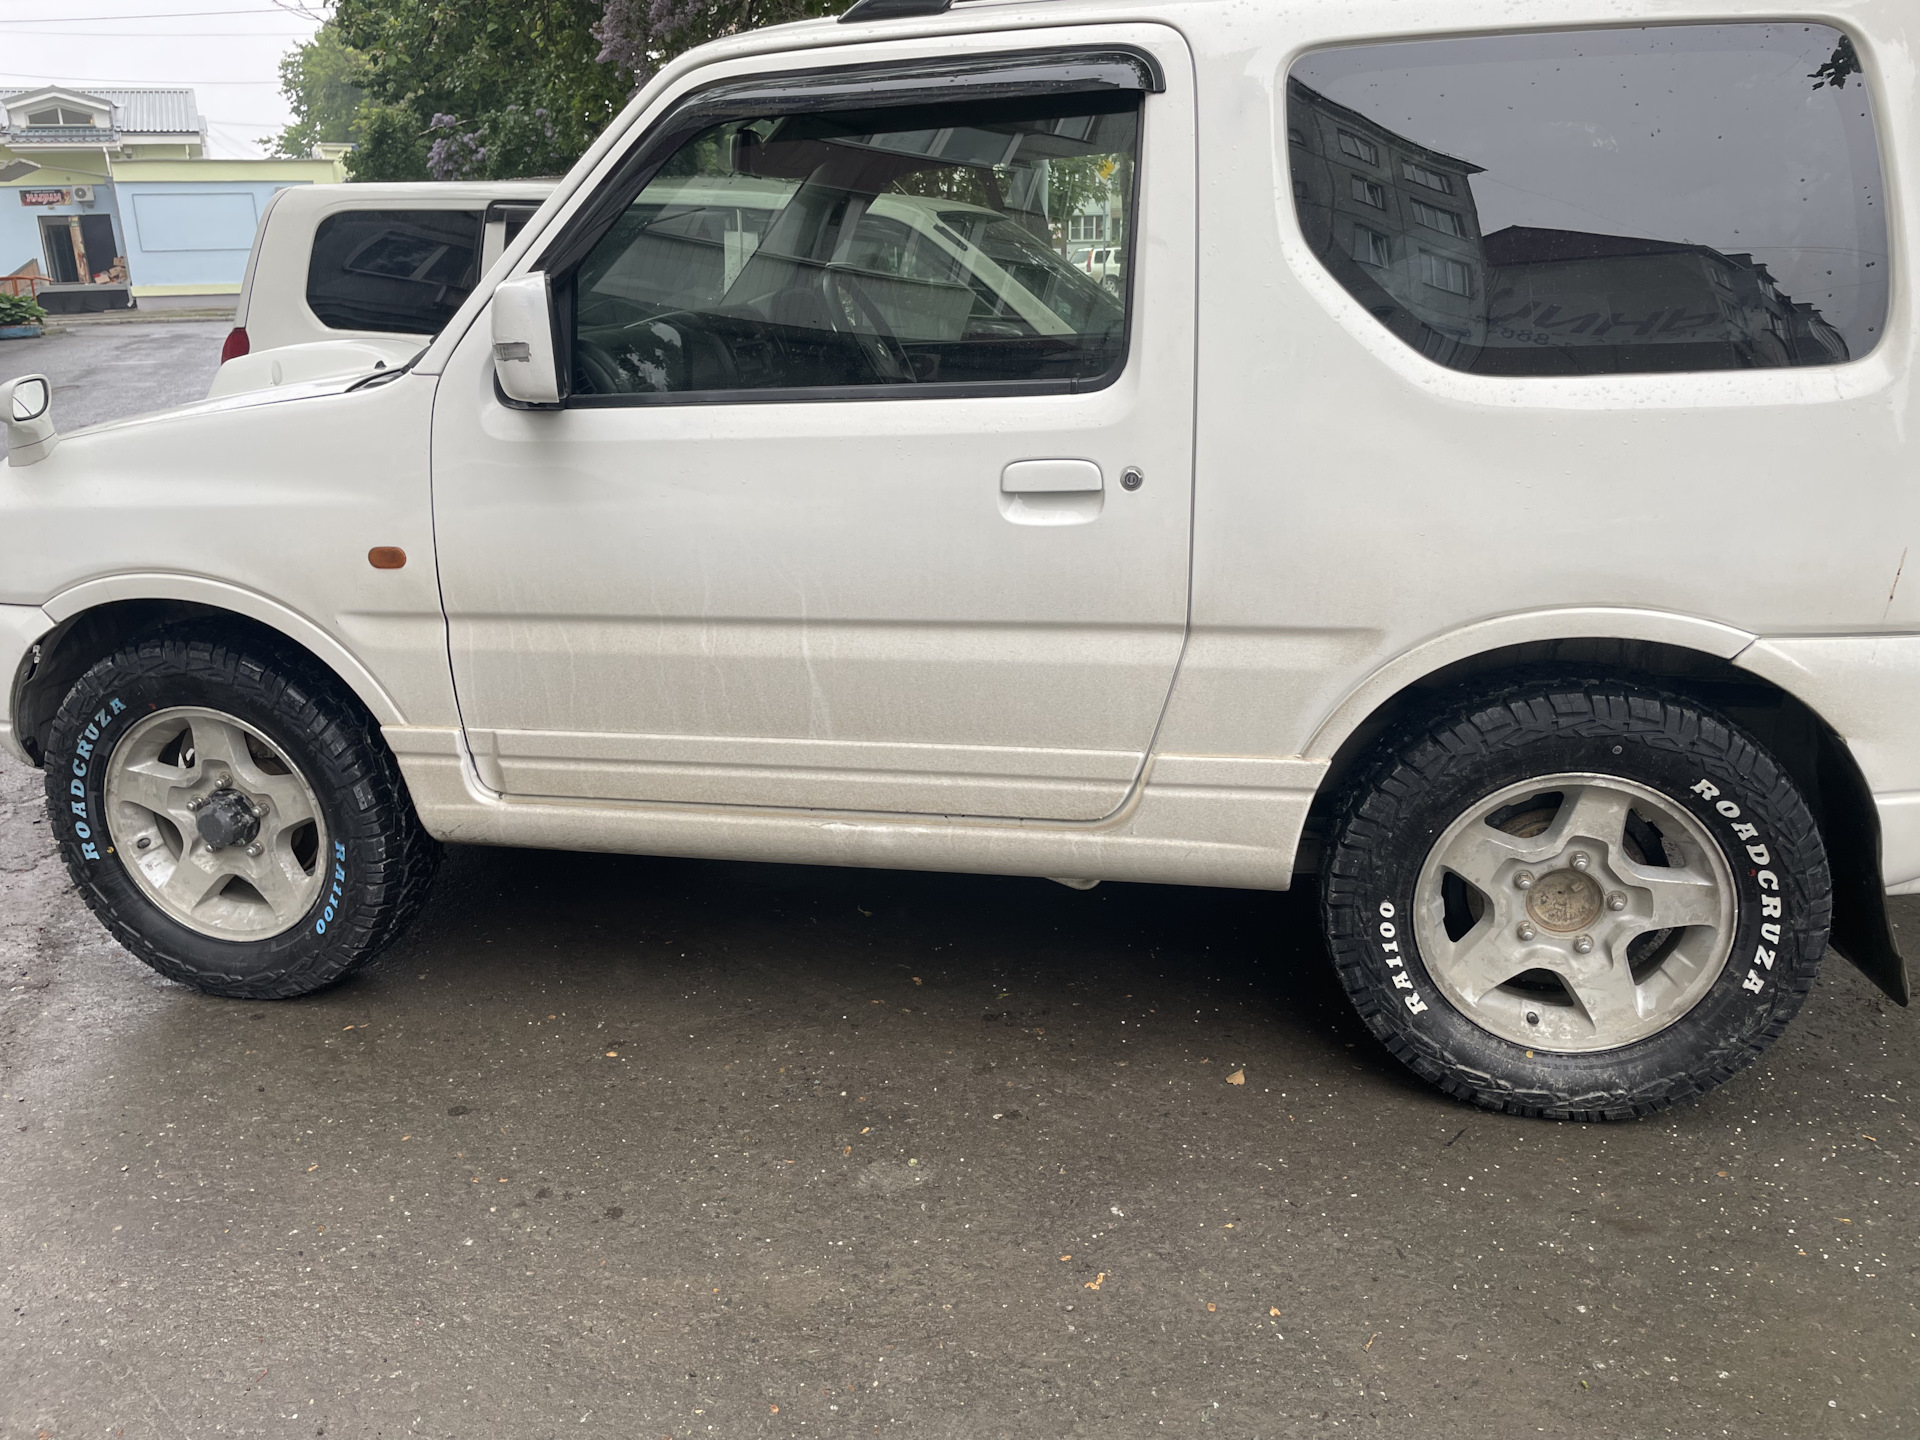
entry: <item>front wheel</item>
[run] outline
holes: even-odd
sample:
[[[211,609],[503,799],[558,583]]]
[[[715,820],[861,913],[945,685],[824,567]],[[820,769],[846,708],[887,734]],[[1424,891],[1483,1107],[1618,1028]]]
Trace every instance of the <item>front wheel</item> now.
[[[162,974],[212,994],[241,998],[287,998],[325,987],[363,963],[394,937],[424,895],[438,848],[421,829],[394,764],[370,717],[326,675],[275,647],[224,639],[162,635],[129,646],[96,663],[74,684],[53,721],[45,761],[49,812],[66,864],[88,905],[125,947]]]
[[[1673,694],[1623,683],[1525,683],[1440,712],[1399,734],[1345,797],[1322,886],[1326,935],[1343,984],[1369,1028],[1414,1072],[1454,1094],[1491,1108],[1557,1119],[1625,1118],[1654,1111],[1720,1083],[1755,1058],[1786,1026],[1810,989],[1824,951],[1832,901],[1827,859],[1810,809],[1786,772],[1755,742],[1715,713]]]

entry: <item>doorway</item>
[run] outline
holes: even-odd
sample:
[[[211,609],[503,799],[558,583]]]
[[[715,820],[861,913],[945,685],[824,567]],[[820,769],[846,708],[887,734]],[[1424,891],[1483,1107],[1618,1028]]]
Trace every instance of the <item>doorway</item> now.
[[[94,276],[111,270],[117,255],[112,219],[109,215],[43,216],[39,221],[49,274],[57,284],[92,283]]]

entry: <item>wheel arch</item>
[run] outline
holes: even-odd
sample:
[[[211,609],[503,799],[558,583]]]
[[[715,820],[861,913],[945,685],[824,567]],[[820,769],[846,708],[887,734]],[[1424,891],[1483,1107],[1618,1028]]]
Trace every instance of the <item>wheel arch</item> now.
[[[1653,682],[1698,700],[1733,719],[1769,748],[1794,777],[1818,819],[1835,881],[1831,945],[1901,1006],[1911,1000],[1907,971],[1888,918],[1881,863],[1879,818],[1869,786],[1845,740],[1810,703],[1773,679],[1737,665],[1737,658],[1758,637],[1731,627],[1691,617],[1598,607],[1502,617],[1424,642],[1379,667],[1327,714],[1307,747],[1307,757],[1330,763],[1311,810],[1307,831],[1309,864],[1318,853],[1339,797],[1382,735],[1449,693],[1501,675],[1588,673],[1599,679]]]
[[[229,584],[189,576],[133,575],[90,581],[64,591],[41,607],[56,623],[34,646],[13,681],[9,707],[19,745],[38,763],[53,716],[70,685],[95,661],[135,637],[191,622],[218,623],[253,632],[297,649],[352,691],[380,726],[405,724],[403,715],[387,691],[345,647],[309,619],[266,597]]]

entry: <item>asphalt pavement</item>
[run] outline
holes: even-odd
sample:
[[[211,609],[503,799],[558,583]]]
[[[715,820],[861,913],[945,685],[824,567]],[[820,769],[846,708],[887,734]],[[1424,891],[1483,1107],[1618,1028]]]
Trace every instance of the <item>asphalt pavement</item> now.
[[[1110,1437],[1905,1436],[1920,1432],[1920,1026],[1834,957],[1801,1018],[1762,1062],[1704,1100],[1640,1123],[1595,1127],[1516,1120],[1469,1110],[1419,1085],[1365,1036],[1331,978],[1308,896],[1112,884],[1081,894],[1043,881],[453,848],[427,911],[395,951],[333,992],[279,1005],[216,1001],[160,980],[113,944],[68,887],[45,826],[36,771],[0,764],[0,1436],[687,1437],[710,1436]],[[141,378],[139,396],[202,393],[221,326],[107,326],[48,359]],[[1900,900],[1896,918],[1920,936],[1920,902]]]

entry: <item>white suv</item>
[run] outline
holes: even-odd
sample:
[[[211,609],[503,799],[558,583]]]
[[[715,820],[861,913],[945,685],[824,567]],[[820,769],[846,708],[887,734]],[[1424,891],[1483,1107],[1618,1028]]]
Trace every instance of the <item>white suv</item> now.
[[[844,18],[735,37],[670,64],[610,127],[408,367],[260,390],[61,437],[35,377],[6,387],[12,466],[0,484],[0,675],[12,675],[1,738],[42,769],[63,854],[85,899],[125,946],[165,974],[223,996],[292,997],[336,980],[388,944],[418,904],[442,841],[1279,889],[1318,875],[1330,957],[1365,1021],[1399,1060],[1459,1097],[1522,1114],[1624,1118],[1700,1093],[1755,1058],[1799,1009],[1829,944],[1905,1003],[1884,894],[1920,891],[1920,585],[1901,581],[1920,533],[1914,259],[1920,109],[1906,0],[1858,0],[1846,31],[1735,0],[1685,23],[1560,0],[1524,7],[1060,1],[1042,6],[867,0]],[[1109,213],[1128,238],[1124,281],[1112,290],[1060,258],[1074,216]]]
[[[255,236],[231,333],[226,337],[211,396],[341,374],[357,375],[407,363],[458,310],[459,306],[553,189],[552,181],[322,185],[282,188],[269,202]]]

